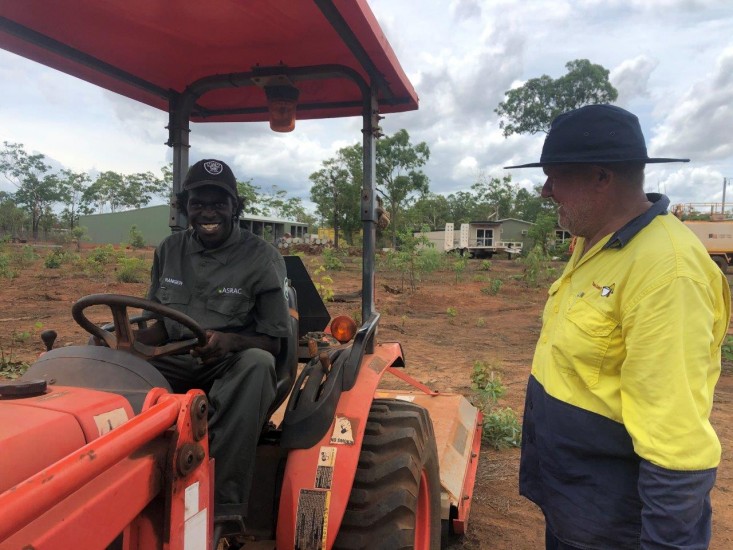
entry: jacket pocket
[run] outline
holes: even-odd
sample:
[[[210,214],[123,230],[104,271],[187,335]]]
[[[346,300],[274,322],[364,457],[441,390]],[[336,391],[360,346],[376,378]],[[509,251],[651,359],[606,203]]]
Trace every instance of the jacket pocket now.
[[[173,306],[178,305],[187,305],[190,301],[191,296],[189,291],[183,288],[165,286],[161,286],[157,290],[155,295],[161,304]]]
[[[563,371],[578,376],[588,388],[595,386],[598,382],[603,361],[606,356],[614,331],[618,326],[618,322],[583,300],[577,300],[565,314],[565,321],[553,352],[558,360],[558,364]]]
[[[253,301],[248,295],[242,294],[218,294],[209,298],[207,302],[207,308],[220,318],[224,322],[224,326],[241,326],[245,325],[253,305]]]

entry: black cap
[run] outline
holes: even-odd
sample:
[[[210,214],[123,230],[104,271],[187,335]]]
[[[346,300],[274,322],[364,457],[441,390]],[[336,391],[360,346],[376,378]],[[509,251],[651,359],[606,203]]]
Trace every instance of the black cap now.
[[[221,161],[213,159],[203,159],[194,164],[189,170],[183,183],[183,189],[187,191],[205,186],[213,186],[218,187],[226,191],[235,199],[238,197],[236,181],[232,171],[227,164]]]
[[[509,168],[541,167],[550,165],[573,164],[600,164],[628,162],[650,163],[689,162],[689,159],[666,158],[649,158],[644,138],[637,116],[623,109],[612,105],[598,104],[582,107],[557,116],[552,122],[550,130],[544,141],[540,162],[504,167]]]

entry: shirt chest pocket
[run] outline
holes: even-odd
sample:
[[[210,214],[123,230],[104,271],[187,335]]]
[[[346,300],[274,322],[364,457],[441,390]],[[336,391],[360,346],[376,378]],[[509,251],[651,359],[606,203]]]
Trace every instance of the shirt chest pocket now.
[[[224,327],[244,327],[249,324],[249,318],[255,302],[246,294],[218,294],[207,299],[207,308],[213,316],[217,317],[219,326]]]
[[[181,311],[186,311],[181,307],[175,307],[178,306],[186,306],[190,303],[191,296],[189,291],[183,288],[165,286],[161,286],[157,290],[155,294],[156,297],[161,304],[170,306]]]
[[[189,304],[191,299],[190,292],[183,288],[172,286],[160,286],[156,291],[155,298],[163,305],[171,308],[188,315],[191,313]],[[172,340],[179,340],[190,335],[190,331],[178,323],[166,317],[163,320],[168,336]]]
[[[586,387],[593,387],[598,383],[602,366],[618,326],[618,322],[585,301],[579,299],[566,311],[553,350],[553,354],[560,368],[567,373],[576,375],[582,380]]]

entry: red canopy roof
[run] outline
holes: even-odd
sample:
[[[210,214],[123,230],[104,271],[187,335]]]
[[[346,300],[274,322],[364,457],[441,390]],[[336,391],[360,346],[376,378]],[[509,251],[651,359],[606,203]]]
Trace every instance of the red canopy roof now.
[[[4,0],[0,5],[0,47],[167,112],[170,100],[201,79],[231,74],[232,87],[204,94],[197,100],[192,121],[267,121],[265,93],[247,78],[259,70],[287,74],[300,91],[298,119],[362,115],[362,93],[358,85],[341,75],[350,71],[377,89],[381,113],[417,110],[417,96],[365,0]],[[313,75],[315,65],[320,67],[317,80]]]

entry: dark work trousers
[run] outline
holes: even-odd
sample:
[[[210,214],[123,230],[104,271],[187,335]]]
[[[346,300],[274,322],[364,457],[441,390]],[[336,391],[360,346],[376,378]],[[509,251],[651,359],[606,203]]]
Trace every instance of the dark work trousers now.
[[[561,541],[557,539],[550,529],[546,525],[546,541],[545,545],[546,550],[582,550],[580,548],[566,544]]]
[[[276,385],[275,361],[273,355],[266,351],[252,348],[232,355],[217,365],[207,367],[191,355],[182,355],[163,357],[152,362],[170,383],[175,393],[184,393],[190,389],[202,389],[207,395],[209,402],[209,435],[210,453],[215,459],[215,516],[245,516],[253,475],[257,443],[269,409],[275,399]]]

